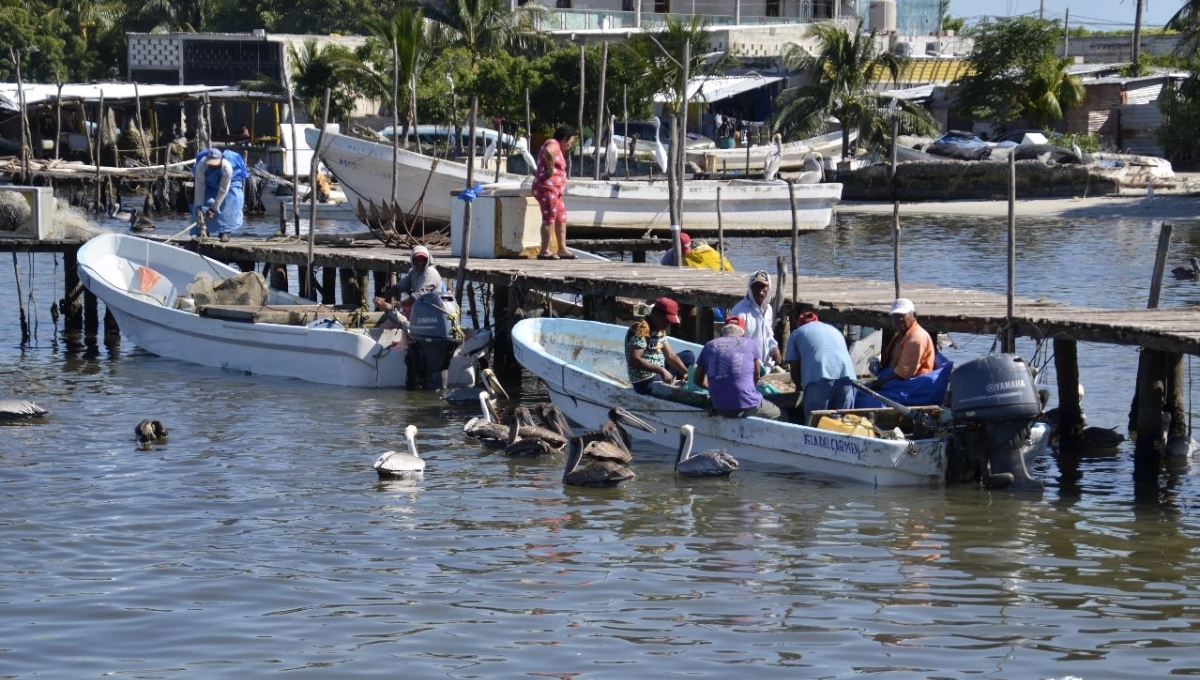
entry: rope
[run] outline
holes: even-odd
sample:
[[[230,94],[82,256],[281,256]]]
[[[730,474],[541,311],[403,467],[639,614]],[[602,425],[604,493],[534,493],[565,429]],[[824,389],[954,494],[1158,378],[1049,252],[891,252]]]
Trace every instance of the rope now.
[[[27,296],[27,305],[33,320],[33,331],[32,336],[35,341],[38,337],[38,318],[35,295],[34,294],[34,283],[36,275],[36,270],[35,259],[32,252],[27,253],[29,288]]]

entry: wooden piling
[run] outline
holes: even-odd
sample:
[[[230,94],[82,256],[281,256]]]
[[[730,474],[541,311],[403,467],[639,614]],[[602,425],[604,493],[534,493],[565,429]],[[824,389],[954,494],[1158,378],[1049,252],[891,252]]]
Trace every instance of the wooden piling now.
[[[1079,392],[1079,373],[1077,355],[1078,344],[1074,339],[1063,337],[1056,337],[1053,341],[1054,360],[1058,390],[1058,404],[1059,414],[1058,431],[1061,451],[1070,453],[1077,452],[1082,448],[1082,439],[1083,423]]]
[[[64,296],[59,306],[64,322],[64,332],[77,332],[82,330],[83,326],[82,303],[81,299],[83,288],[77,273],[77,256],[78,248],[70,248],[63,253],[64,279]]]
[[[83,327],[84,335],[95,337],[99,329],[99,322],[98,299],[90,292],[83,290],[83,314],[84,318]]]
[[[337,268],[326,266],[321,268],[322,279],[321,298],[321,303],[331,305],[336,303],[335,291],[337,284]]]
[[[504,384],[521,384],[521,366],[514,358],[512,344],[512,327],[525,315],[521,307],[521,301],[514,286],[497,286],[494,297],[495,315],[496,323],[492,343],[492,368]]]
[[[1163,413],[1166,378],[1166,353],[1144,347],[1139,358],[1137,393],[1137,425],[1136,429],[1133,478],[1136,486],[1155,485],[1161,468],[1165,442],[1163,436]]]

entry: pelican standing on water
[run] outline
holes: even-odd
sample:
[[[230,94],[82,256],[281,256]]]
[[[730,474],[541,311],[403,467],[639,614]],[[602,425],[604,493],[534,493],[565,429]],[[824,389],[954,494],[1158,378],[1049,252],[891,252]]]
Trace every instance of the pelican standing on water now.
[[[767,154],[764,160],[763,173],[763,179],[766,181],[774,181],[777,177],[782,160],[782,137],[780,133],[776,133],[773,137],[773,144],[772,148]]]
[[[668,161],[668,156],[665,148],[661,142],[660,135],[661,120],[656,116],[653,117],[654,127],[654,142],[653,155],[654,161],[661,172],[666,173]]]
[[[675,466],[676,472],[681,475],[694,477],[709,476],[726,476],[739,467],[738,461],[724,450],[706,450],[696,453],[692,453],[694,438],[694,427],[688,423],[680,427],[680,444]]]
[[[593,460],[582,466],[580,464],[583,457],[583,440],[577,437],[571,439],[568,445],[568,455],[564,469],[563,482],[568,485],[590,487],[608,487],[615,486],[636,476],[632,470],[617,462],[606,460]]]
[[[380,455],[373,465],[380,478],[403,477],[411,477],[423,475],[425,468],[425,462],[418,454],[416,443],[417,427],[409,424],[405,429],[405,435],[408,451],[388,451]]]

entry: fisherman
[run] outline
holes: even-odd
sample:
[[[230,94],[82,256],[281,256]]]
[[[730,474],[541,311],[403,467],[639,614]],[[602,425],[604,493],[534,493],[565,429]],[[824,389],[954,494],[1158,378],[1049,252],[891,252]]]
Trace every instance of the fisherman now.
[[[235,151],[207,148],[197,155],[193,170],[195,181],[194,199],[192,211],[198,221],[205,220],[205,229],[208,234],[217,236],[221,242],[228,242],[233,231],[242,228],[244,206],[243,182],[250,174],[242,156]],[[190,232],[194,236],[201,236],[199,225]]]
[[[442,294],[445,288],[442,278],[434,265],[430,251],[424,245],[416,245],[411,252],[411,269],[394,285],[388,287],[374,298],[375,308],[385,312],[378,325],[383,328],[404,328],[407,345],[405,360],[407,390],[443,388],[442,372],[447,368],[461,339],[457,323],[458,307],[451,298]],[[415,310],[419,300],[420,310]]]
[[[774,335],[774,311],[771,305],[770,296],[771,283],[768,273],[760,270],[753,273],[750,277],[746,296],[733,307],[729,314],[742,317],[746,327],[746,336],[758,344],[763,364],[771,369],[780,364],[782,360],[779,344]]]
[[[839,410],[853,407],[855,396],[853,383],[856,378],[854,363],[848,351],[843,333],[833,326],[820,321],[815,312],[805,311],[797,316],[795,329],[789,337],[786,347],[786,357],[793,383],[802,390],[802,424],[810,424],[811,413],[816,410]]]
[[[739,316],[730,316],[722,327],[720,336],[706,343],[696,360],[696,370],[693,378],[697,386],[708,389],[713,410],[720,416],[732,418],[741,418],[753,416],[776,420],[781,417],[781,411],[774,403],[765,399],[755,386],[762,371],[758,344],[746,336],[745,323]]]
[[[896,380],[906,380],[926,374],[934,370],[936,350],[932,337],[916,320],[914,302],[905,298],[897,298],[890,309],[890,318],[896,333],[882,352],[879,375],[868,386],[877,391],[882,389],[889,383]]]
[[[416,297],[429,292],[442,292],[445,287],[442,278],[433,263],[431,254],[426,246],[418,245],[413,248],[410,256],[411,266],[410,270],[402,276],[396,284],[387,287],[374,298],[375,309],[385,313],[380,322],[381,328],[395,328],[404,325],[401,320],[406,320],[411,314],[411,308]]]
[[[733,267],[727,258],[723,258],[717,249],[711,247],[707,242],[700,240],[693,241],[686,232],[680,232],[680,241],[684,266],[691,268],[719,271],[734,271]],[[660,263],[664,266],[677,266],[674,248],[670,248],[664,253]]]
[[[680,324],[678,303],[667,297],[662,297],[655,302],[649,314],[631,325],[626,334],[624,345],[629,381],[638,394],[650,394],[652,383],[661,381],[670,384],[677,378],[684,379],[688,374],[688,369],[671,348],[667,340],[671,324]]]

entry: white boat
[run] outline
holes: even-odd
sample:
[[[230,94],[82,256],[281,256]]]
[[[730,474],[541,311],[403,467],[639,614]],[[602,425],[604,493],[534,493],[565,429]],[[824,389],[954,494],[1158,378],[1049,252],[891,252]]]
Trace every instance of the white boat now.
[[[324,203],[317,201],[317,217],[321,219],[354,219],[356,215],[353,205],[343,196],[339,199],[333,199]],[[290,216],[292,211],[292,196],[264,195],[261,200],[267,215],[278,217],[281,212]],[[301,201],[299,208],[299,215],[301,220],[306,220],[310,217],[311,204],[307,201]]]
[[[394,166],[391,146],[327,131],[322,158],[335,175],[361,220],[369,226],[393,219],[392,188],[395,183],[396,208],[406,216],[416,213],[431,221],[448,222],[451,218],[453,194],[466,186],[467,166],[461,163],[400,150]],[[793,223],[789,184],[782,181],[739,180],[689,180],[683,184],[683,226],[690,232],[716,231],[718,226],[717,197],[720,188],[721,224],[725,230],[774,230],[790,233]],[[653,228],[669,228],[668,189],[666,181],[601,181],[570,179],[564,198],[571,226],[643,232]],[[832,218],[834,205],[841,199],[841,184],[794,184],[797,229],[814,231],[827,227]],[[532,179],[517,174],[475,173],[476,182],[492,182],[499,186],[530,186]]]
[[[746,172],[748,166],[750,175],[763,173],[765,159],[775,150],[774,144],[752,145],[748,151],[744,146],[725,149],[687,149],[687,160],[695,163],[705,173]],[[823,135],[783,144],[779,170],[784,171],[802,169],[807,158],[815,155],[822,164],[825,158],[836,159],[841,156],[842,138],[841,130]],[[857,131],[851,131],[850,143],[857,139]]]
[[[861,427],[840,431],[756,418],[735,419],[710,416],[706,408],[660,397],[677,389],[668,386],[652,395],[638,395],[628,383],[623,349],[626,327],[571,319],[530,318],[520,321],[512,331],[514,355],[524,368],[544,382],[552,400],[568,417],[586,427],[599,427],[608,417],[608,410],[617,403],[656,427],[656,432],[630,431],[636,437],[673,449],[679,444],[679,428],[686,423],[695,426],[695,449],[726,449],[741,461],[752,461],[789,467],[823,476],[883,486],[941,485],[959,468],[951,458],[948,436],[915,439],[859,434]],[[1046,451],[1049,433],[1045,424],[1034,424],[1019,449],[991,458],[993,472],[1018,467],[1016,486],[1041,487],[1024,472],[1027,460]],[[671,338],[674,351],[689,349],[698,353],[701,346]]]
[[[200,275],[218,283],[242,273],[218,261],[174,246],[120,234],[103,234],[89,240],[78,251],[78,272],[83,285],[100,299],[116,318],[122,333],[139,348],[159,356],[241,373],[298,378],[316,383],[361,387],[394,387],[406,385],[405,353],[410,338],[400,329],[354,328],[349,313],[284,292],[262,288],[257,304],[196,306],[190,292]],[[468,338],[453,355],[447,380],[450,385],[473,384],[476,360],[490,344],[490,332],[483,331]]]

